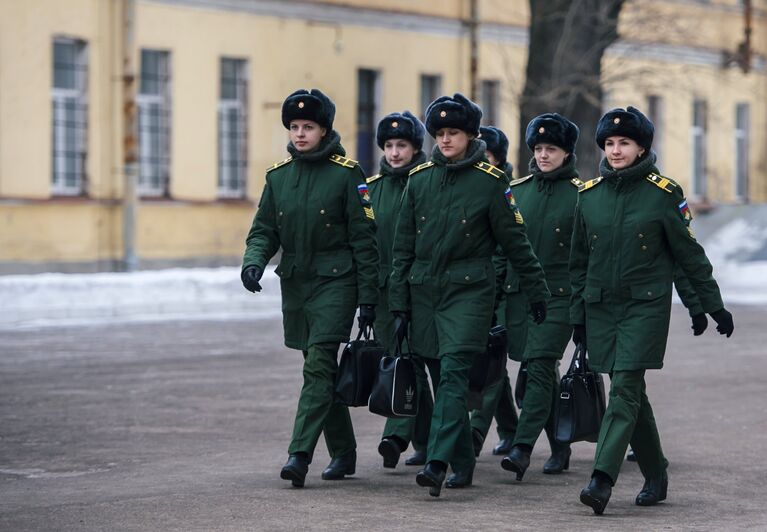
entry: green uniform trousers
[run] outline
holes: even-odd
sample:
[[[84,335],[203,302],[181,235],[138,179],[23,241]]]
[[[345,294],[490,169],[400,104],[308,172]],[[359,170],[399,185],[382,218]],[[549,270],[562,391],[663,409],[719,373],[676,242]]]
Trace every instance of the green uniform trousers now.
[[[513,445],[526,445],[533,448],[541,432],[545,429],[552,452],[567,445],[557,444],[554,439],[555,431],[555,409],[559,394],[559,380],[557,370],[558,360],[553,358],[532,358],[527,361],[527,379],[523,404]]]
[[[303,351],[304,358],[303,373],[304,381],[296,413],[292,438],[289,448],[289,454],[300,452],[308,453],[310,462],[320,434],[324,431],[327,448],[332,458],[345,455],[356,449],[356,443],[348,407],[334,402],[334,386],[337,366],[338,343],[321,343],[308,346],[308,351]]]
[[[611,374],[611,385],[607,409],[603,419],[596,449],[594,469],[607,474],[614,483],[617,479],[629,443],[634,450],[640,470],[646,479],[660,476],[667,467],[652,409],[646,394],[646,386],[644,378],[645,370],[632,370],[630,371],[616,371]]]
[[[431,421],[433,413],[433,405],[432,392],[429,388],[429,384],[425,369],[428,369],[435,395],[440,381],[440,363],[438,359],[434,359],[422,357],[414,357],[417,381],[418,411],[416,417],[388,418],[385,425],[382,438],[395,436],[406,444],[411,443],[414,449],[419,451],[427,449]]]
[[[513,440],[517,431],[518,419],[514,404],[512,389],[507,370],[504,368],[502,379],[485,390],[483,394],[481,407],[473,411],[471,415],[471,425],[473,430],[481,434],[483,441],[487,436],[493,417],[496,421],[496,427],[499,439],[508,439]]]
[[[465,471],[474,469],[475,462],[468,408],[469,380],[469,372],[478,353],[445,353],[440,360],[440,380],[437,389],[428,442],[427,458],[429,462],[438,461],[451,465],[453,471]]]

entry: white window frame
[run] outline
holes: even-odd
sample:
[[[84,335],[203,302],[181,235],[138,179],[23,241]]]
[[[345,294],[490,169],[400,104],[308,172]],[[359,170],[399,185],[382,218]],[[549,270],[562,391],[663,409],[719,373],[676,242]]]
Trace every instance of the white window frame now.
[[[242,198],[246,195],[248,162],[248,105],[247,94],[249,83],[248,63],[246,59],[222,57],[220,63],[220,95],[218,109],[218,196],[224,198]],[[235,80],[236,94],[234,99],[224,98],[223,89],[224,62],[232,62],[236,72]],[[232,132],[228,118],[232,112],[236,115],[236,131]],[[235,143],[234,150],[237,155],[235,159],[231,159],[229,155],[232,151],[232,143]]]
[[[425,124],[425,115],[428,105],[442,94],[443,78],[441,74],[434,74],[422,73],[420,77],[419,85],[421,104],[421,119]],[[428,160],[431,156],[435,142],[431,135],[426,133],[423,145],[423,150]],[[427,84],[432,89],[430,93],[426,94],[426,88]]]
[[[497,79],[484,79],[480,81],[480,103],[483,109],[482,125],[489,126],[500,127],[501,114],[501,81]],[[486,100],[492,100],[490,103]]]
[[[157,82],[161,86],[158,94],[141,93],[141,80],[139,80],[139,92],[136,98],[138,107],[139,173],[138,191],[141,196],[150,197],[160,197],[168,195],[170,182],[171,139],[171,54],[168,50],[150,49],[142,49],[141,52],[154,53],[163,58],[164,62],[159,68]],[[143,126],[153,109],[158,109],[158,131],[150,132]],[[152,183],[151,179],[154,174],[159,176],[158,182]],[[139,69],[142,77],[144,73],[142,64]]]
[[[662,167],[664,132],[664,100],[662,96],[657,94],[651,94],[647,96],[647,104],[648,116],[653,123],[655,128],[653,142],[653,150],[657,157],[656,166]],[[653,106],[652,102],[656,104]]]
[[[691,139],[691,192],[693,197],[700,199],[707,199],[707,138],[708,106],[707,102],[702,99],[694,99],[692,108]],[[696,125],[696,113],[698,104],[703,106],[703,124]],[[700,152],[696,149],[699,145]]]
[[[85,192],[86,175],[88,116],[88,99],[87,95],[88,75],[87,41],[75,38],[55,37],[52,50],[51,107],[51,129],[51,190],[54,195],[71,196],[81,195]],[[74,80],[75,88],[63,88],[55,87],[55,46],[58,44],[74,45],[76,49]],[[74,156],[74,183],[67,183],[67,162],[70,155]],[[69,128],[76,129],[73,140],[66,134]],[[68,115],[67,106],[74,106],[73,114]]]
[[[748,202],[749,198],[750,135],[751,107],[748,102],[738,102],[735,107],[734,148],[734,187],[735,197],[742,202]],[[740,109],[745,109],[744,124],[739,124]],[[744,160],[741,160],[740,142],[744,144]]]

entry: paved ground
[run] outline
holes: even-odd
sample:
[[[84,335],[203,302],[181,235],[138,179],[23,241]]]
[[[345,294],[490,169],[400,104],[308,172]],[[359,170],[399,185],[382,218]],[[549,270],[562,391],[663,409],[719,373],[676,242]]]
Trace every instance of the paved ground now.
[[[605,516],[597,517],[578,502],[578,492],[588,479],[594,444],[576,444],[570,471],[556,478],[539,472],[547,454],[541,444],[523,483],[516,483],[486,448],[479,460],[473,489],[445,492],[436,500],[414,484],[415,469],[401,466],[392,472],[383,470],[375,448],[384,421],[358,407],[353,414],[360,449],[356,477],[342,482],[325,482],[318,478],[328,456],[322,443],[304,490],[292,489],[277,476],[284,461],[300,384],[300,355],[282,347],[279,321],[174,322],[0,332],[0,530],[296,530],[489,529],[678,530],[767,529],[765,453],[767,449],[767,360],[767,308],[735,307],[736,333],[727,341],[711,330],[701,338],[692,337],[684,311],[676,307],[665,370],[651,373],[648,386],[671,467],[669,501],[655,508],[637,508],[632,501],[642,482],[635,464],[626,464]]]

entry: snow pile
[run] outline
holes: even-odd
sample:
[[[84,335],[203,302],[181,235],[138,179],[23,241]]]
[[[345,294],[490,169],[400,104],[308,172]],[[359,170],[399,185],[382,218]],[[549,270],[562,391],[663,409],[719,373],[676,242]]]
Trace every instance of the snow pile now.
[[[248,292],[241,285],[239,268],[175,269],[126,273],[67,274],[49,274],[0,276],[0,328],[26,326],[63,325],[97,322],[136,320],[246,317],[251,318],[273,317],[280,314],[279,280],[272,267],[267,269],[261,282],[264,291],[255,295]]]

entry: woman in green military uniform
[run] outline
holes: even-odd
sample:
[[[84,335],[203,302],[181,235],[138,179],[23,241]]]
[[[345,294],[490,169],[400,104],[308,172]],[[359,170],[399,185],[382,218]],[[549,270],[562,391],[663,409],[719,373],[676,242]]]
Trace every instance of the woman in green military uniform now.
[[[471,412],[472,434],[475,456],[479,456],[494,416],[499,440],[492,450],[493,455],[506,455],[510,450],[516,432],[518,420],[508,374],[504,367],[504,373],[499,382],[489,387],[483,392],[481,407]],[[528,313],[524,296],[520,296],[521,304],[513,308],[507,313],[505,291],[498,285],[496,295],[498,302],[497,321],[507,326],[508,350],[509,356],[518,361],[525,340]],[[508,181],[512,181],[513,167],[507,159],[509,143],[504,131],[492,126],[481,126],[480,137],[486,144],[486,157],[489,163],[501,169]],[[505,278],[506,266],[506,258],[500,253],[493,259],[503,271],[498,273],[500,282]]]
[[[389,304],[393,313],[405,324],[412,318],[410,329],[414,351],[439,354],[441,367],[427,450],[427,462],[416,478],[418,484],[430,488],[430,495],[439,496],[449,463],[454,472],[448,480],[448,487],[459,488],[471,485],[475,461],[467,405],[469,372],[476,355],[484,350],[494,310],[495,280],[492,257],[499,243],[519,274],[538,322],[545,318],[545,301],[548,294],[543,273],[527,239],[524,225],[502,171],[484,161],[485,143],[477,138],[482,113],[478,106],[460,94],[437,98],[426,110],[426,129],[438,141],[430,161],[412,170],[403,196],[393,251],[393,271],[390,279]]]
[[[389,353],[393,353],[395,346],[395,332],[394,319],[389,311],[388,298],[388,279],[391,272],[392,252],[396,223],[399,212],[401,199],[410,171],[427,160],[422,150],[425,131],[422,122],[409,112],[391,113],[380,121],[377,128],[377,145],[385,152],[380,162],[380,173],[367,179],[372,204],[376,217],[376,235],[380,257],[379,272],[379,299],[375,329],[376,336],[383,344]],[[415,450],[414,454],[405,461],[406,465],[421,465],[425,463],[426,448],[433,403],[425,370],[427,365],[435,388],[439,378],[439,361],[435,353],[420,352],[416,365],[418,384],[418,415],[414,418],[391,418],[387,420],[378,448],[385,468],[395,468],[401,455],[411,442]]]
[[[582,183],[577,176],[575,149],[579,134],[578,127],[568,119],[556,113],[545,113],[531,120],[526,129],[525,142],[534,155],[529,162],[530,175],[512,182],[512,189],[524,218],[528,221],[528,236],[545,272],[551,295],[547,303],[548,313],[546,322],[539,327],[529,327],[522,358],[527,364],[527,382],[523,406],[511,452],[501,462],[502,468],[516,473],[517,480],[521,480],[530,463],[532,450],[541,432],[546,429],[552,453],[542,469],[545,474],[557,474],[569,468],[570,446],[556,443],[553,437],[554,412],[559,393],[558,364],[573,334],[569,318],[569,255],[574,213],[579,187]],[[514,272],[509,270],[504,284],[511,292],[517,284]]]
[[[645,370],[662,368],[669,327],[672,285],[676,266],[686,276],[704,311],[713,318],[720,333],[730,336],[734,329],[732,316],[724,307],[708,258],[689,227],[692,217],[680,186],[669,178],[662,176],[655,165],[656,158],[651,149],[654,131],[652,123],[639,110],[630,107],[607,112],[597,124],[596,143],[606,153],[600,164],[600,176],[585,183],[580,189],[572,242],[570,265],[572,289],[571,322],[574,326],[574,341],[588,347],[591,368],[611,375],[609,402],[598,439],[591,482],[581,491],[580,500],[599,515],[604,511],[619,473],[627,447],[632,446],[645,482],[634,503],[644,506],[654,505],[666,498],[668,481],[666,466],[652,409],[646,395]]]
[[[374,307],[378,298],[378,259],[373,212],[363,174],[356,162],[346,158],[338,133],[332,128],[336,105],[318,89],[295,91],[282,105],[282,123],[289,131],[290,142],[287,148],[291,156],[267,170],[266,183],[253,224],[247,237],[241,277],[245,288],[253,292],[261,291],[259,281],[269,260],[282,248],[282,256],[276,272],[281,278],[282,303],[285,345],[304,352],[303,386],[299,400],[287,462],[280,475],[297,487],[303,486],[318,438],[323,431],[332,460],[322,474],[322,479],[331,480],[354,474],[356,465],[356,444],[348,408],[332,401],[339,344],[348,340],[356,308],[360,309],[360,326],[371,325],[375,319]]]

